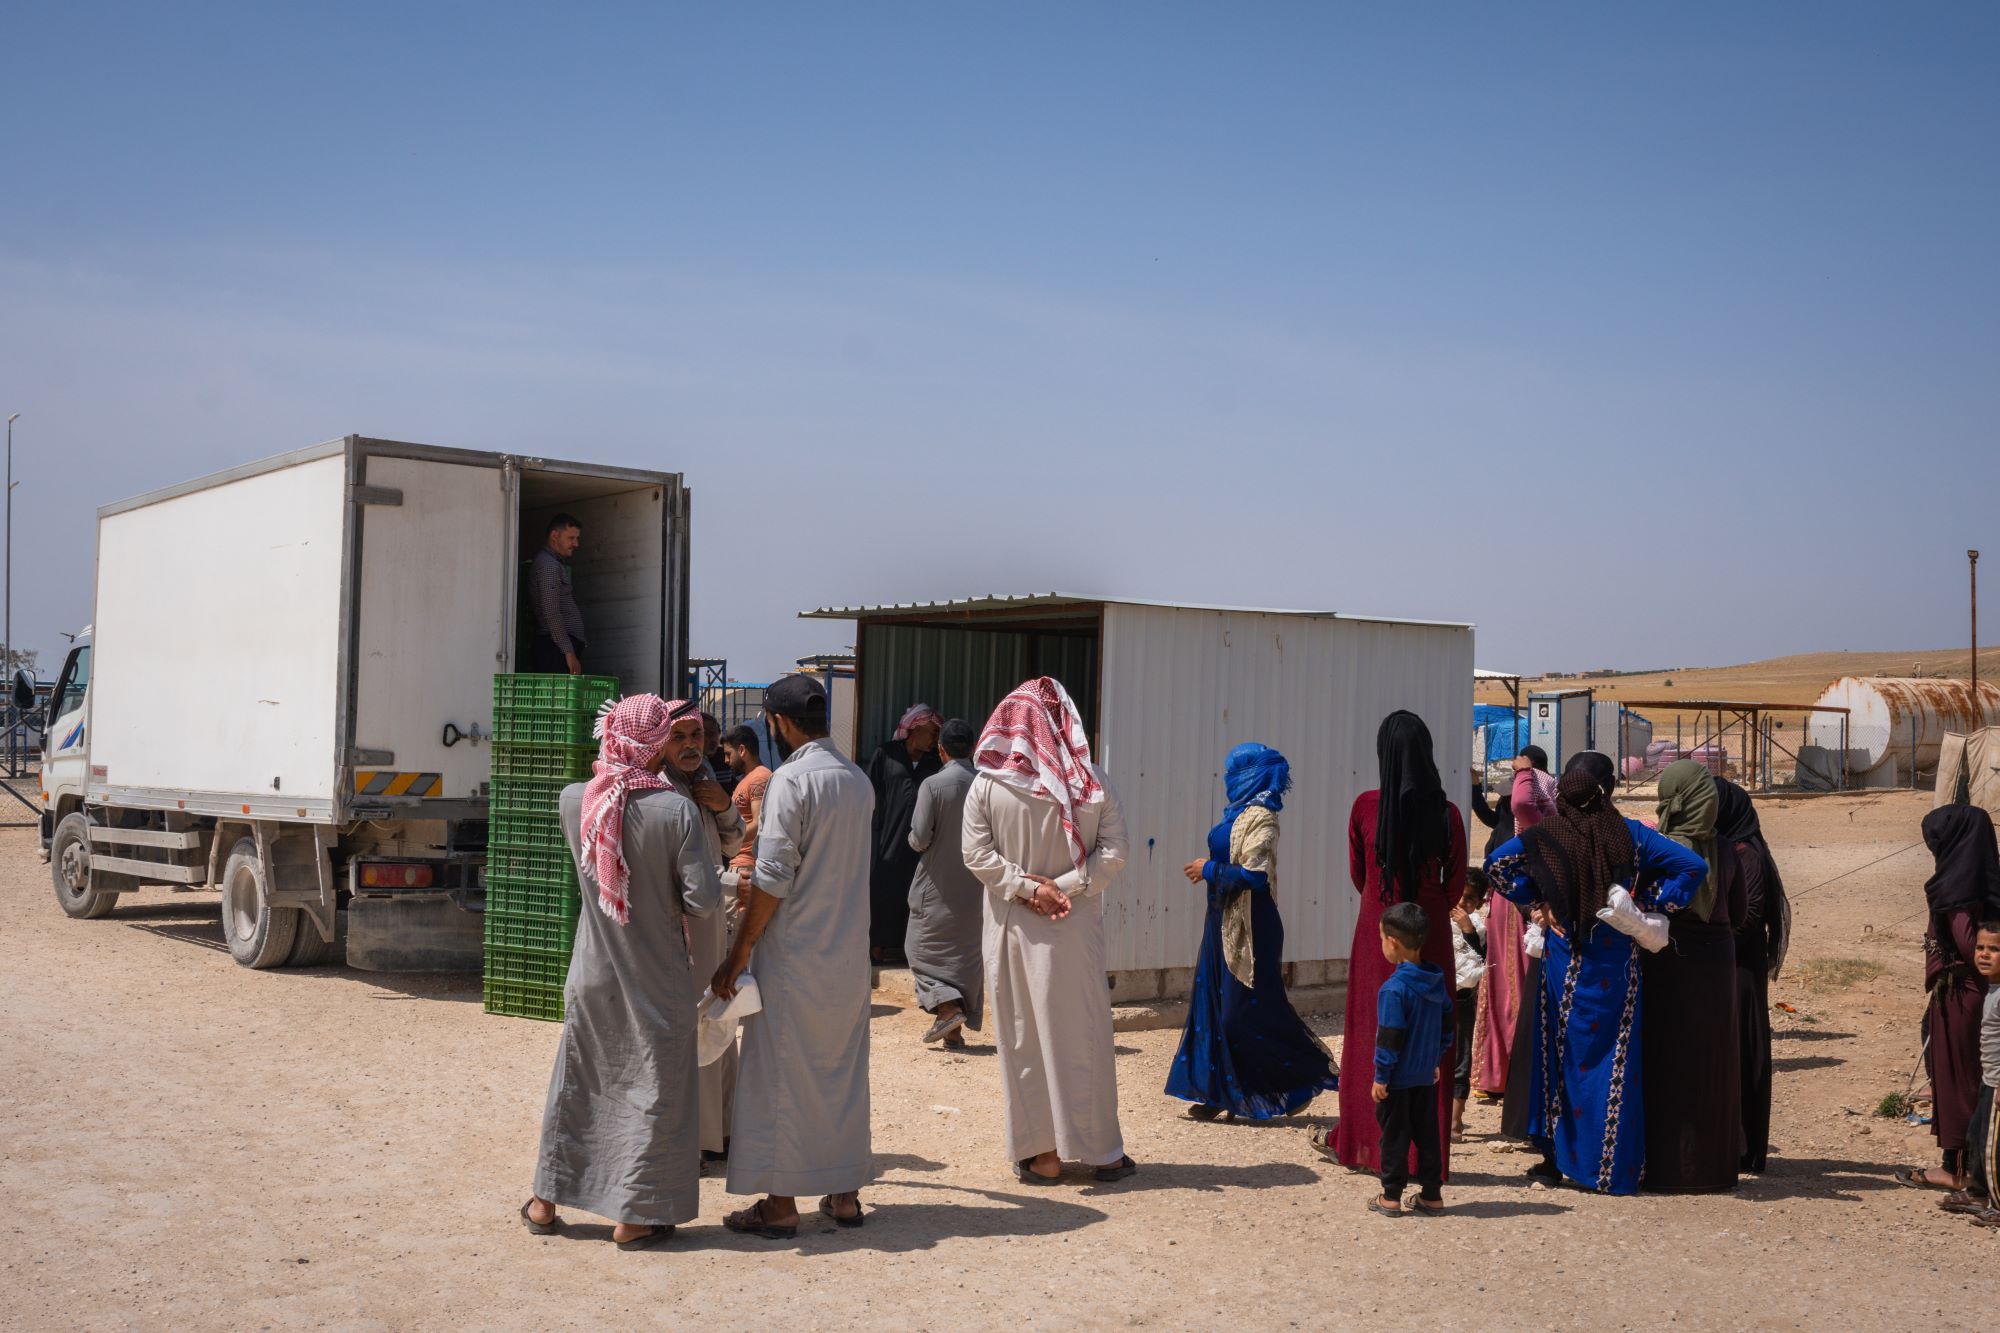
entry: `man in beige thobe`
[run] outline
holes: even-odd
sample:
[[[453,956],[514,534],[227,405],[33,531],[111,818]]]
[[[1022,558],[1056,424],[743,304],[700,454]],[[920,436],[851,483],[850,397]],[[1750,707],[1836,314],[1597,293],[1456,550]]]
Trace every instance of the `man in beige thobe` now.
[[[1127,861],[1127,837],[1118,801],[1090,759],[1073,707],[1059,685],[1045,678],[1018,689],[996,712],[974,755],[978,771],[965,801],[962,837],[964,862],[985,887],[983,951],[1003,1083],[1007,1150],[1022,1184],[1052,1184],[1066,1158],[1092,1167],[1098,1180],[1120,1180],[1136,1169],[1124,1149],[1118,1114],[1112,1019],[1106,969],[1102,892]],[[1068,801],[1037,791],[1070,790]],[[1066,812],[1076,838],[1063,827]]]

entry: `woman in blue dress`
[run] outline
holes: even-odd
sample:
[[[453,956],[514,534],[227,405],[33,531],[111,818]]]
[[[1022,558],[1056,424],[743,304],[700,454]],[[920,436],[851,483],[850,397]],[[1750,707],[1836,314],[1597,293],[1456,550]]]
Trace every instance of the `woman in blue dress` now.
[[[1208,909],[1192,991],[1188,1022],[1166,1085],[1167,1094],[1193,1102],[1189,1115],[1206,1120],[1225,1112],[1257,1121],[1299,1112],[1321,1091],[1336,1090],[1339,1082],[1328,1049],[1295,1012],[1287,998],[1282,975],[1283,926],[1274,898],[1278,815],[1290,783],[1289,764],[1277,750],[1249,742],[1231,751],[1224,776],[1228,807],[1208,838],[1208,856],[1185,867],[1190,883],[1207,884]]]
[[[1627,885],[1643,909],[1673,914],[1686,907],[1708,872],[1700,856],[1636,821],[1622,818],[1611,801],[1617,773],[1608,757],[1587,751],[1572,761],[1559,783],[1556,815],[1496,849],[1486,863],[1490,882],[1544,926],[1545,942],[1530,1061],[1529,1136],[1545,1157],[1530,1175],[1567,1178],[1583,1187],[1612,1194],[1631,1194],[1638,1188],[1645,1158],[1640,951],[1633,939],[1596,919],[1614,885]]]

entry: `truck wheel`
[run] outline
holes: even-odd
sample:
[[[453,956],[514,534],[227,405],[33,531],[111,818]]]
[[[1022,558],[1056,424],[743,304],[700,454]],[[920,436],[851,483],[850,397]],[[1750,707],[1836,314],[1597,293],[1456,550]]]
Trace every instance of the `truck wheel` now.
[[[56,898],[65,914],[76,919],[97,919],[106,915],[116,906],[117,894],[92,889],[89,865],[88,821],[80,811],[64,816],[57,826],[51,842],[50,863]]]
[[[221,921],[226,944],[237,964],[258,970],[281,966],[290,957],[300,923],[300,913],[291,907],[275,907],[266,902],[255,838],[245,837],[236,842],[225,865],[221,888]]]
[[[296,938],[285,966],[295,968],[341,965],[344,960],[344,938],[345,912],[335,912],[336,931],[335,939],[329,942],[322,939],[316,923],[303,911],[296,911]]]

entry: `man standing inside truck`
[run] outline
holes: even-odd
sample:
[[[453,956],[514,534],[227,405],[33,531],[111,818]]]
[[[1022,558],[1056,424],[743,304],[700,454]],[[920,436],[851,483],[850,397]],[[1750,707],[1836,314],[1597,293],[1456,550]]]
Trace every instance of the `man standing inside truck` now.
[[[798,1196],[820,1195],[819,1211],[844,1229],[863,1225],[859,1192],[875,1175],[870,1139],[868,897],[870,828],[874,797],[867,777],[828,740],[827,694],[815,680],[795,673],[772,684],[763,698],[767,724],[784,762],[772,773],[762,806],[750,904],[731,951],[709,984],[717,997],[730,997],[746,969],[756,977],[763,1009],[745,1021],[727,1184],[728,1193],[764,1195],[752,1207],[724,1217],[727,1229],[777,1239],[793,1238],[799,1229]]]
[[[529,670],[540,674],[582,674],[587,639],[584,623],[574,595],[570,562],[581,541],[581,522],[566,512],[554,515],[547,525],[545,546],[533,557],[529,578],[530,601],[536,621],[536,636],[529,653]]]

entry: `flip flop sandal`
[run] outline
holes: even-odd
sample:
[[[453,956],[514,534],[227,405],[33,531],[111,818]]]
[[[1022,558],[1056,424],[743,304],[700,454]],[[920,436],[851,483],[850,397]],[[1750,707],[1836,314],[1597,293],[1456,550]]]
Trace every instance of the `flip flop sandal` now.
[[[1055,1176],[1045,1176],[1033,1171],[1029,1165],[1033,1158],[1019,1160],[1016,1165],[1017,1180],[1021,1183],[1036,1186],[1055,1186],[1061,1183],[1060,1173]]]
[[[1988,1211],[1991,1206],[1986,1195],[1968,1190],[1961,1190],[1948,1194],[1938,1201],[1938,1208],[1948,1212],[1975,1215]]]
[[[1989,1209],[1972,1217],[1973,1224],[1986,1228],[2000,1230],[2000,1209]]]
[[[1939,1189],[1952,1190],[1952,1186],[1939,1185],[1927,1178],[1929,1168],[1917,1167],[1898,1168],[1893,1174],[1893,1178],[1900,1184],[1908,1187],[1924,1189]]]
[[[723,1224],[727,1230],[737,1234],[755,1235],[766,1239],[779,1240],[795,1239],[797,1235],[797,1223],[784,1227],[768,1223],[764,1217],[761,1200],[747,1209],[724,1217]]]
[[[1314,1150],[1331,1159],[1337,1159],[1336,1151],[1333,1145],[1331,1130],[1314,1130],[1309,1135],[1309,1144]]]
[[[1445,1211],[1442,1202],[1435,1207],[1429,1207],[1418,1198],[1404,1201],[1403,1211],[1405,1215],[1412,1215],[1421,1217],[1432,1218],[1443,1216]]]
[[[858,1228],[864,1226],[865,1218],[861,1209],[859,1199],[856,1200],[856,1212],[850,1216],[840,1216],[834,1211],[832,1195],[822,1197],[818,1212],[834,1221],[838,1227],[849,1229]]]
[[[1096,1181],[1108,1183],[1126,1179],[1137,1172],[1137,1163],[1128,1156],[1121,1156],[1120,1163],[1096,1168],[1093,1174]]]
[[[613,1242],[618,1250],[629,1252],[648,1250],[656,1247],[673,1238],[675,1231],[674,1226],[656,1226],[644,1235],[627,1240]]]
[[[1395,1219],[1403,1218],[1406,1214],[1401,1208],[1392,1209],[1385,1206],[1379,1197],[1371,1197],[1366,1204],[1368,1210],[1386,1218]]]
[[[528,1211],[533,1201],[532,1199],[523,1203],[519,1211],[520,1216],[529,1231],[536,1235],[550,1235],[558,1233],[562,1224],[559,1216],[553,1216],[549,1222],[543,1223],[535,1221]]]

